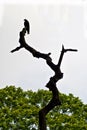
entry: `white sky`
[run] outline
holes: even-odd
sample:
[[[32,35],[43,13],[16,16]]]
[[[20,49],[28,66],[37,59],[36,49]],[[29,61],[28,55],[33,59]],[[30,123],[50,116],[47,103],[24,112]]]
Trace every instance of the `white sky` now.
[[[18,46],[19,30],[20,32],[23,26],[23,19],[26,18],[30,21],[30,25],[31,29],[30,28],[31,33],[28,37],[27,35],[26,38],[27,43],[39,51],[47,53],[50,52],[52,53],[52,58],[54,63],[57,63],[60,53],[62,45],[63,43],[65,46],[65,48],[75,48],[79,50],[78,53],[74,53],[68,52],[68,53],[64,55],[64,57],[61,68],[63,73],[64,73],[64,78],[60,81],[57,84],[58,88],[60,92],[68,94],[68,93],[72,93],[76,96],[80,97],[80,99],[86,103],[87,103],[86,99],[87,99],[86,89],[87,81],[86,76],[87,78],[87,62],[86,58],[87,54],[87,1],[85,0],[73,2],[71,0],[71,3],[66,1],[67,2],[61,1],[62,2],[56,4],[56,1],[51,0],[51,4],[48,0],[48,4],[44,3],[44,4],[39,2],[32,4],[34,3],[22,4],[18,4],[15,0],[16,4],[11,4],[11,2],[9,1],[5,1],[0,4],[0,45],[1,43],[0,52],[0,57],[1,61],[0,68],[0,88],[2,88],[6,86],[7,85],[14,85],[17,87],[21,87],[25,90],[30,89],[34,90],[41,89],[46,89],[45,86],[49,79],[54,74],[50,68],[47,65],[44,60],[35,58],[27,51],[23,49],[19,51],[12,54],[9,52],[13,49],[17,46]]]

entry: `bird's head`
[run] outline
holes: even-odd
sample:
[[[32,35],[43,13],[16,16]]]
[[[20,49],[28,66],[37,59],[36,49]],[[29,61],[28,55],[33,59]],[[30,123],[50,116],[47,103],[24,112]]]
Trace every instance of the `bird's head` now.
[[[29,20],[25,19],[24,18],[24,22]]]

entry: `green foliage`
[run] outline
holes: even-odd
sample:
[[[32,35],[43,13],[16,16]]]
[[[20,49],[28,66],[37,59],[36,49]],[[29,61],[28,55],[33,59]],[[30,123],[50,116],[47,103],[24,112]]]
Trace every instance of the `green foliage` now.
[[[0,130],[38,130],[38,114],[39,110],[43,107],[49,102],[52,97],[52,93],[46,90],[39,90],[36,92],[30,91],[24,91],[20,88],[16,88],[15,86],[7,86],[6,88],[0,89]],[[52,111],[51,110],[47,116],[47,126],[49,129],[50,130],[87,130],[87,105],[85,105],[78,99],[80,98],[75,97],[71,94],[68,95],[68,96],[64,94],[60,94],[60,98],[62,102],[62,105],[59,107],[55,107]]]

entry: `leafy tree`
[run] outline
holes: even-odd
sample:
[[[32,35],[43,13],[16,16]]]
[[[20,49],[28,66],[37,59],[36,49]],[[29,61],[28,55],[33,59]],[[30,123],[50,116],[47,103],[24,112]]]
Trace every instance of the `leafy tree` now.
[[[38,130],[38,117],[39,119],[38,113],[40,109],[46,105],[50,101],[52,94],[52,93],[46,90],[39,90],[36,92],[30,91],[32,90],[27,91],[23,91],[21,88],[17,88],[14,86],[8,86],[0,90],[0,130]],[[75,97],[71,94],[68,95],[68,96],[64,94],[60,94],[60,96],[62,104],[60,107],[55,107],[52,111],[51,110],[47,116],[47,124],[48,130],[87,130],[87,105],[84,105],[78,97]]]

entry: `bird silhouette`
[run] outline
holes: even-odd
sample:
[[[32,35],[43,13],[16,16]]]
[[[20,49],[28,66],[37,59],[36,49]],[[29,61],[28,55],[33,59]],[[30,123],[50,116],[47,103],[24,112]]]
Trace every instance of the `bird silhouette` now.
[[[30,33],[30,25],[28,20],[26,19],[24,19],[24,26],[28,34]]]

